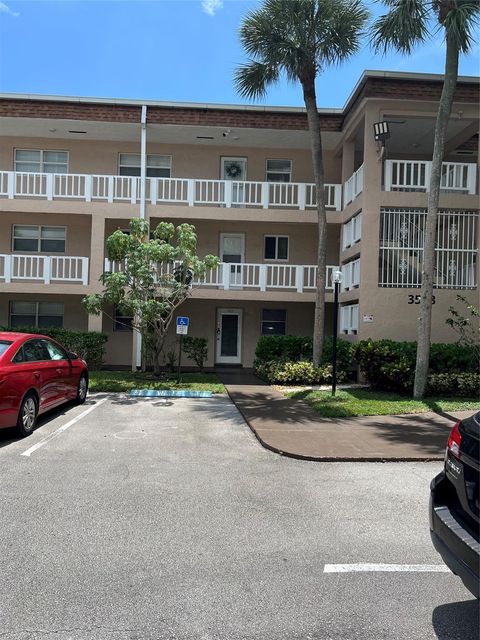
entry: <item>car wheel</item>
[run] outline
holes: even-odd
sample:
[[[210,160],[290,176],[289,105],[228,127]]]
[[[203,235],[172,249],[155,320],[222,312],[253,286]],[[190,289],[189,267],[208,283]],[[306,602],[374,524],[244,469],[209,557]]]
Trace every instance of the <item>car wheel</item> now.
[[[38,401],[33,393],[28,393],[22,401],[17,421],[17,431],[21,437],[25,437],[31,434],[35,427],[38,414]]]
[[[88,388],[88,377],[83,373],[80,377],[77,388],[77,395],[75,401],[78,404],[83,404],[86,400]]]

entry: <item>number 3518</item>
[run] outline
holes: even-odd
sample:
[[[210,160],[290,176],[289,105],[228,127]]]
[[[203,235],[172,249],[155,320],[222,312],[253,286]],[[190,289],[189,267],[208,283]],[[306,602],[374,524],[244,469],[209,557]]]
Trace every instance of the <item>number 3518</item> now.
[[[408,304],[420,304],[421,298],[421,296],[419,295],[408,295]],[[432,305],[436,303],[435,295],[432,295]]]

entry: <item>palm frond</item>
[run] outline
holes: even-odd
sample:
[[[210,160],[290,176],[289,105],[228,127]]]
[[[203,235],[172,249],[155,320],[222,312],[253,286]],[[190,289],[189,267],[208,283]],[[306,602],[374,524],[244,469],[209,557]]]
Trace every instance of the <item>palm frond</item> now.
[[[429,4],[423,0],[384,0],[384,4],[391,9],[375,21],[370,31],[371,44],[375,52],[387,53],[390,49],[409,54],[416,45],[424,42],[431,35],[428,28],[429,10]]]
[[[277,82],[279,77],[279,70],[277,66],[254,61],[250,61],[249,63],[242,65],[235,71],[234,82],[237,92],[243,97],[250,99],[260,98],[264,97],[268,86]]]
[[[478,25],[480,13],[480,4],[479,0],[458,0],[453,6],[449,6],[448,11],[442,12],[442,7],[440,2],[436,2],[434,7],[437,11],[438,18],[441,25],[445,30],[445,36],[452,39],[459,51],[463,53],[468,53],[475,41],[473,34],[474,28]]]

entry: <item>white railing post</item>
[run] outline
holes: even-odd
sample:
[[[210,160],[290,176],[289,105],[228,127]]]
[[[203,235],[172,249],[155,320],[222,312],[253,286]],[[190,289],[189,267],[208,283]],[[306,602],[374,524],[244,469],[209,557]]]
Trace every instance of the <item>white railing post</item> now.
[[[477,166],[473,163],[469,163],[467,171],[467,189],[469,194],[476,194],[476,174]]]
[[[385,176],[384,181],[385,185],[385,191],[391,191],[392,183],[392,173],[393,161],[391,160],[386,160],[385,163]]]
[[[158,183],[157,179],[153,178],[150,179],[150,198],[151,204],[155,205],[157,203],[158,193]]]
[[[431,170],[431,161],[427,161],[429,162],[425,162],[425,187],[427,194],[430,190],[430,186]]]
[[[194,205],[195,193],[195,180],[193,179],[188,179],[187,182],[187,198],[188,206],[192,206]]]
[[[222,271],[222,282],[224,290],[229,290],[230,288],[230,267],[229,263],[221,263]]]
[[[225,205],[227,208],[231,208],[232,204],[233,187],[233,183],[231,180],[228,180],[224,181],[224,189]],[[237,192],[238,194],[238,190],[237,188]]]
[[[262,183],[261,192],[261,198],[262,208],[267,209],[269,205],[269,184],[268,182],[264,182]]]
[[[268,265],[264,264],[260,264],[262,265],[259,265],[259,285],[260,291],[265,292],[267,287],[267,273]]]
[[[303,282],[304,266],[302,265],[297,265],[295,268],[295,283],[296,289],[298,293],[302,293],[303,291]]]
[[[298,188],[298,205],[300,210],[305,210],[306,204],[306,184],[304,183],[299,183]]]
[[[80,260],[82,260],[82,284],[84,285],[88,285],[88,275],[89,263],[89,259],[88,257],[84,257]]]
[[[137,183],[136,178],[132,177],[131,179],[130,177],[131,191],[131,195],[130,200],[131,204],[136,204],[137,196],[137,191],[136,186],[137,188]]]
[[[8,172],[7,183],[7,194],[9,199],[13,199],[14,198],[15,190],[15,173],[13,172]]]
[[[46,284],[50,284],[51,272],[51,257],[49,256],[44,256],[43,259],[43,275],[44,283]]]
[[[12,256],[10,255],[5,255],[4,258],[4,275],[5,283],[10,283],[11,281],[12,265]]]
[[[85,178],[85,198],[86,202],[91,202],[92,196],[92,175],[86,175]]]
[[[50,200],[49,201],[53,200],[53,182],[54,174],[48,173],[46,176],[46,190],[47,200]]]
[[[340,211],[342,208],[342,185],[336,184],[335,183],[334,198],[334,202],[335,210]]]
[[[107,199],[109,203],[113,203],[114,193],[114,177],[112,176],[108,176],[108,197]]]

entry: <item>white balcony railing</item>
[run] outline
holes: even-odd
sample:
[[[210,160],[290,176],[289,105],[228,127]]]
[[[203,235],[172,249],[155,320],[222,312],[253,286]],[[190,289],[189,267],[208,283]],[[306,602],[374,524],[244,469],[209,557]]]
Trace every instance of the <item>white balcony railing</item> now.
[[[344,188],[344,202],[343,204],[344,208],[358,196],[363,190],[363,163],[352,175],[345,183]]]
[[[0,254],[0,280],[6,283],[14,281],[35,281],[47,284],[56,282],[88,284],[89,257],[58,256],[7,254]]]
[[[412,191],[429,192],[431,167],[431,161],[395,160],[385,160],[385,191]],[[445,162],[442,164],[441,189],[446,192],[476,194],[476,163],[467,163]]]
[[[209,270],[203,278],[194,280],[193,285],[201,287],[212,287],[225,290],[236,289],[250,289],[264,291],[278,289],[291,290],[299,292],[316,290],[316,279],[317,267],[312,265],[269,264],[251,263],[220,263],[218,268]],[[120,272],[123,268],[122,262],[105,259],[105,264],[104,268],[106,272]],[[327,265],[326,270],[326,290],[333,290],[333,272],[337,270],[337,266]],[[175,266],[173,265],[166,271],[171,273]]]
[[[181,204],[191,206],[253,207],[262,208],[279,207],[303,210],[316,207],[315,185],[303,183],[246,182],[219,180],[180,178],[146,178],[146,202],[153,204]],[[72,174],[31,173],[21,172],[0,171],[0,195],[11,199],[33,197],[50,200],[61,199],[74,199],[88,202],[95,201],[139,203],[140,197],[140,178],[127,176]],[[341,184],[326,184],[325,189],[326,205],[328,209],[341,210]]]

